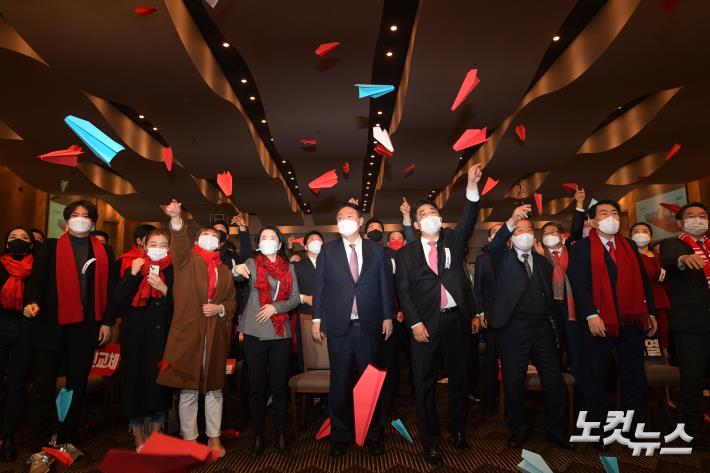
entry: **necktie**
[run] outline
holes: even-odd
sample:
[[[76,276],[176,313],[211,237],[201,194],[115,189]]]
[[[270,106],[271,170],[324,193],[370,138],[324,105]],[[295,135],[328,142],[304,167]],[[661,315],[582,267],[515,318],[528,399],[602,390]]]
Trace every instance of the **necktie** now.
[[[430,247],[428,258],[428,262],[431,269],[434,273],[438,275],[438,254],[435,241],[429,241],[428,243]],[[445,308],[448,303],[448,299],[443,284],[440,284],[440,307],[441,309]]]
[[[359,277],[358,265],[358,261],[355,244],[350,244],[351,251],[349,259],[349,265],[352,277],[356,283]],[[355,296],[354,295],[352,310],[352,314],[358,315],[357,305]]]
[[[560,251],[558,250],[552,251],[554,258],[556,266],[558,264],[560,264]]]
[[[708,253],[706,249],[704,240],[700,239],[696,241],[700,248],[703,252],[706,258],[706,259],[710,259],[710,255]]]
[[[528,259],[530,255],[526,253],[522,255],[525,268],[528,278],[532,278],[532,269]]]
[[[615,264],[617,264],[617,261],[615,247],[612,241],[608,241],[607,244],[607,245],[609,249],[609,253],[611,257]]]

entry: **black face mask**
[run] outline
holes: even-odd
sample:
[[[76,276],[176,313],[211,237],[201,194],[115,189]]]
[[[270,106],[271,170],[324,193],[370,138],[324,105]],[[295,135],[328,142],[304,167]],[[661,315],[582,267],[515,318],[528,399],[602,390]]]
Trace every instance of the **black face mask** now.
[[[31,243],[21,239],[15,239],[8,242],[7,245],[9,251],[11,255],[25,255],[29,253],[31,247]]]
[[[380,243],[383,237],[383,232],[378,230],[372,230],[367,233],[368,239]]]

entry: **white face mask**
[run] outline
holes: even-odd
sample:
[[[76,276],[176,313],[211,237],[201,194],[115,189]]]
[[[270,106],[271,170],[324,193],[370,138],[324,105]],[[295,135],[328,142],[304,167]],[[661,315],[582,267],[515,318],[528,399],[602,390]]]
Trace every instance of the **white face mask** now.
[[[93,224],[91,220],[87,218],[83,217],[73,217],[68,220],[67,224],[70,230],[76,233],[85,233],[91,230]]]
[[[554,235],[548,235],[543,237],[543,245],[548,248],[552,249],[558,246],[560,242],[560,238],[558,236]]]
[[[358,228],[358,222],[354,220],[348,219],[342,219],[337,224],[339,233],[344,236],[350,236],[357,232]]]
[[[442,219],[440,216],[430,215],[420,220],[419,225],[422,232],[429,234],[437,234],[442,226]]]
[[[213,251],[217,249],[219,245],[219,238],[213,235],[209,234],[204,234],[199,236],[198,241],[198,246],[203,249],[207,251]]]
[[[691,235],[700,236],[704,235],[708,230],[708,220],[700,217],[693,217],[684,220],[684,230]]]
[[[147,248],[146,252],[151,261],[158,261],[162,259],[167,256],[168,252],[167,248],[151,247]]]
[[[272,240],[263,240],[259,242],[259,250],[263,255],[267,256],[274,255],[278,251],[280,247],[280,243],[276,241]]]
[[[632,236],[632,240],[636,243],[637,247],[641,248],[645,247],[649,244],[651,240],[650,236],[644,233],[637,233]]]
[[[611,235],[615,235],[619,230],[620,225],[620,221],[612,216],[610,216],[598,222],[598,227],[600,231],[606,234]]]
[[[319,240],[315,240],[308,243],[307,248],[309,252],[317,255],[320,253],[321,249],[323,243]]]
[[[511,240],[516,249],[525,252],[529,251],[533,247],[534,241],[534,236],[528,233],[523,233],[516,235],[512,236]]]

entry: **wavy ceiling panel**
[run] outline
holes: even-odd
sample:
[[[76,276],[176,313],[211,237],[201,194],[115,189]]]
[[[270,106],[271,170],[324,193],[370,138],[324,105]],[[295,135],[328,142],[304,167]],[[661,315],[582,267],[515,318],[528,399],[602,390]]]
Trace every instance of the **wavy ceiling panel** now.
[[[5,140],[22,140],[24,139],[8,126],[4,121],[0,120],[0,139]]]

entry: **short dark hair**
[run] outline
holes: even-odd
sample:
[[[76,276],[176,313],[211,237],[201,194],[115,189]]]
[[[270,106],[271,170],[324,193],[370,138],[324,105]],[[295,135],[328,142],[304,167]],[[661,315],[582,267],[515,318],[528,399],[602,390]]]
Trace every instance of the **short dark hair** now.
[[[287,252],[287,242],[284,237],[280,230],[276,226],[268,225],[261,228],[256,236],[255,241],[257,249],[260,240],[261,234],[266,230],[270,230],[274,231],[278,239],[281,244],[281,248],[278,250],[277,254],[283,257],[288,264],[289,258]]]
[[[304,247],[307,247],[308,241],[311,236],[317,236],[324,242],[325,240],[323,236],[319,231],[315,230],[311,230],[304,235],[303,244]]]
[[[92,236],[101,236],[105,239],[107,244],[109,244],[108,243],[110,239],[108,233],[104,232],[106,231],[98,230],[93,230],[95,231],[91,231],[90,234]]]
[[[212,226],[214,227],[217,225],[221,225],[225,227],[225,228],[229,228],[229,226],[226,221],[226,220],[221,219],[217,219],[212,222]]]
[[[18,229],[25,231],[28,235],[30,239],[31,246],[30,253],[33,253],[35,248],[35,241],[34,237],[32,233],[32,229],[28,229],[23,226],[19,225],[11,228],[5,233],[5,237],[3,241],[3,249],[2,254],[8,253],[7,245],[10,234],[14,231]]]
[[[133,242],[138,239],[144,240],[147,235],[152,231],[156,229],[156,227],[150,224],[140,224],[133,232]]]
[[[643,222],[638,222],[632,225],[629,231],[630,236],[632,234],[635,227],[642,226],[646,227],[649,231],[650,234],[653,235],[653,231],[651,225],[647,223],[642,221]]]
[[[418,201],[417,201],[412,208],[412,220],[416,220],[417,213],[419,208],[425,205],[429,205],[433,207],[438,211],[440,210],[438,206],[432,200],[428,199],[423,199]]]
[[[546,228],[550,226],[554,226],[557,230],[560,233],[564,233],[565,230],[562,224],[558,222],[550,221],[543,225],[543,226],[541,230],[544,234],[545,228]]]
[[[597,209],[599,205],[610,205],[614,207],[617,211],[617,212],[621,213],[621,208],[618,202],[614,200],[610,199],[604,199],[597,201],[594,205],[590,207],[589,212],[589,218],[595,218],[596,216]]]
[[[350,208],[356,210],[358,218],[362,217],[362,213],[359,207],[353,204],[349,203],[343,203],[337,208],[336,215],[344,208]]]
[[[684,216],[685,211],[689,208],[693,207],[697,207],[702,209],[707,213],[709,212],[708,209],[703,203],[699,202],[690,202],[681,207],[675,216],[677,220],[682,220]]]
[[[83,207],[87,210],[90,220],[95,223],[98,219],[98,212],[96,206],[92,202],[85,200],[80,200],[69,203],[64,209],[63,212],[64,221],[68,221],[74,211],[79,207]]]
[[[368,228],[371,224],[379,224],[382,228],[383,232],[384,230],[384,224],[378,219],[374,217],[370,217],[365,224],[365,225],[364,229],[366,233]]]
[[[41,230],[37,228],[30,228],[29,231],[31,235],[35,233],[40,233],[38,234],[42,235],[43,240],[46,240],[46,234]],[[23,227],[19,227],[17,228],[21,228]]]

